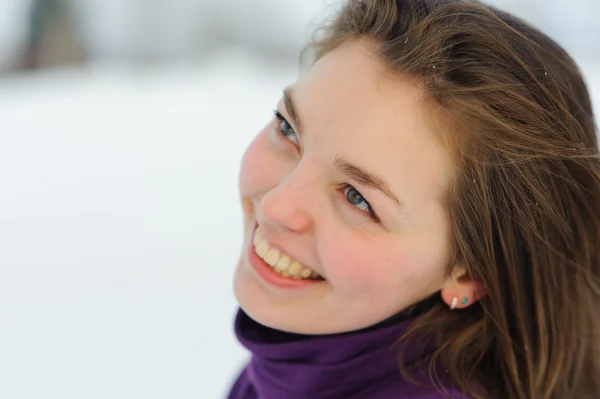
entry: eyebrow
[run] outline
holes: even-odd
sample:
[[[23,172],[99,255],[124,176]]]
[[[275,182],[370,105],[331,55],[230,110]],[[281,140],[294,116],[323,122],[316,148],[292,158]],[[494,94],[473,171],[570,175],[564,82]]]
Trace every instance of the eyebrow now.
[[[354,180],[369,187],[380,191],[396,203],[402,209],[404,209],[404,205],[391,191],[388,184],[380,177],[373,173],[367,170],[352,164],[347,161],[340,156],[336,156],[334,163],[335,167],[342,173]]]
[[[294,124],[299,134],[302,129],[302,122],[296,110],[293,100],[292,93],[292,87],[288,87],[283,90],[283,98],[285,107],[287,111],[291,117]]]

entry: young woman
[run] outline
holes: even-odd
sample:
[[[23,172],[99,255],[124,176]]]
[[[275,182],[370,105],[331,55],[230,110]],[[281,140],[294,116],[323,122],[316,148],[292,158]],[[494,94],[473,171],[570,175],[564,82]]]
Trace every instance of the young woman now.
[[[476,2],[445,0],[355,0],[347,3],[313,46],[317,58],[311,68],[283,92],[272,122],[255,138],[244,156],[240,179],[246,241],[235,275],[235,293],[241,307],[235,323],[237,337],[253,356],[230,391],[229,399],[414,398],[575,399],[600,398],[600,165],[592,108],[583,78],[573,60],[548,37],[514,17]]]

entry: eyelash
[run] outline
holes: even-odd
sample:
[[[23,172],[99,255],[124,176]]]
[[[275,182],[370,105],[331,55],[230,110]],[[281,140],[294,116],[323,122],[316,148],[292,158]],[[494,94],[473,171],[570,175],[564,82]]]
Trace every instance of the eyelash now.
[[[366,215],[370,219],[375,222],[379,224],[380,219],[367,199],[353,186],[347,183],[341,183],[336,188],[339,193],[340,193],[344,200],[350,207],[364,216]],[[368,207],[368,211],[366,212],[358,208],[349,202],[347,195],[343,193],[349,189],[354,190],[362,199]],[[286,141],[287,142],[292,141],[282,133],[280,127],[281,123],[284,122],[288,124],[291,128],[291,125],[283,116],[278,110],[274,110],[274,115],[276,119],[280,122],[275,128],[278,138]]]
[[[293,131],[293,129],[291,125],[283,116],[278,110],[274,110],[274,114],[276,119],[279,121],[279,125],[277,126],[276,127],[278,134],[279,137],[283,136],[285,138],[289,141],[291,140],[282,134],[281,129],[281,125],[284,121]]]
[[[374,222],[379,223],[380,219],[367,199],[353,186],[347,183],[343,183],[337,186],[338,191],[343,198],[344,201],[354,210],[364,216],[365,215]],[[343,193],[348,189],[353,189],[361,198],[363,202],[367,205],[368,209],[366,213],[349,202],[348,198],[346,193]]]

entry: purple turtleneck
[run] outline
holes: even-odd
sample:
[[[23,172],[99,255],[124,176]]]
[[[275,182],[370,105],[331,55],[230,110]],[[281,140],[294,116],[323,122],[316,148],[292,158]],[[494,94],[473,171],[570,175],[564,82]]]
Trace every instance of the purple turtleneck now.
[[[251,360],[243,370],[230,391],[227,399],[418,399],[466,398],[450,388],[443,392],[431,386],[416,386],[403,379],[399,371],[399,359],[394,344],[411,324],[411,320],[380,324],[375,327],[350,333],[318,336],[310,336],[286,333],[266,327],[253,320],[240,309],[235,319],[235,332],[240,343],[251,352]],[[404,354],[403,362],[413,361],[426,355],[425,345],[414,343]]]

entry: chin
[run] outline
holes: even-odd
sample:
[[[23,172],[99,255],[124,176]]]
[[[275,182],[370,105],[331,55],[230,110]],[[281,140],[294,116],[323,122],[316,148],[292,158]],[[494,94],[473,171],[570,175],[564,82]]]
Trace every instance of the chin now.
[[[247,315],[260,324],[274,329],[291,333],[310,335],[320,335],[342,333],[363,329],[376,324],[385,319],[386,315],[378,318],[378,313],[385,313],[369,307],[360,311],[353,311],[346,306],[333,306],[335,301],[331,287],[327,281],[304,288],[294,289],[275,289],[259,277],[251,268],[246,259],[246,245],[240,257],[234,275],[234,293],[240,307]]]
[[[234,292],[240,308],[251,318],[262,325],[284,332],[307,335],[324,335],[349,332],[367,327],[378,322],[376,319],[371,324],[368,320],[364,325],[356,322],[356,318],[348,317],[338,314],[339,317],[333,317],[325,312],[316,312],[306,307],[299,306],[298,301],[293,301],[286,303],[276,301],[268,296],[263,287],[244,274],[243,268],[239,264],[234,280]],[[351,324],[343,320],[354,320]]]

